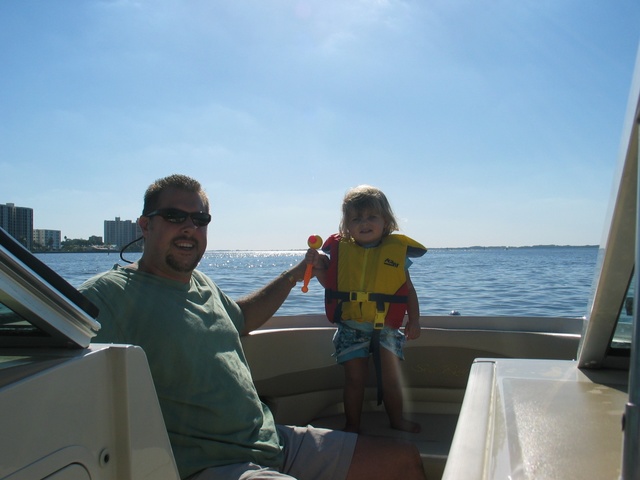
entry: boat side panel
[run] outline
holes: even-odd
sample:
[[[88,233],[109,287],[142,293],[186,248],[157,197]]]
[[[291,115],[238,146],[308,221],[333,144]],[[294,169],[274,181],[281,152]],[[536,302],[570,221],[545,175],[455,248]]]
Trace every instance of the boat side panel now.
[[[0,411],[4,413],[0,418],[0,477],[13,480],[43,478],[72,464],[82,465],[92,479],[144,479],[148,478],[174,480],[179,478],[145,355],[140,347],[95,345],[59,362],[47,361],[47,367],[33,374],[33,367],[24,368],[25,376],[19,377],[20,366],[0,370],[0,377],[6,374],[12,377],[12,382],[0,382]],[[56,353],[50,350],[42,354],[49,358]],[[31,361],[37,363],[37,354],[33,354]]]

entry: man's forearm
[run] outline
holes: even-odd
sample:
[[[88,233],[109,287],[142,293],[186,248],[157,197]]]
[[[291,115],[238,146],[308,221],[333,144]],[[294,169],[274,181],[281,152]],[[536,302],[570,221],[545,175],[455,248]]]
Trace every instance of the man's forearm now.
[[[293,288],[299,280],[302,280],[304,274],[305,264],[302,263],[284,272],[261,289],[236,301],[241,309],[245,318],[245,326],[241,334],[245,335],[258,328],[273,316],[284,302]]]

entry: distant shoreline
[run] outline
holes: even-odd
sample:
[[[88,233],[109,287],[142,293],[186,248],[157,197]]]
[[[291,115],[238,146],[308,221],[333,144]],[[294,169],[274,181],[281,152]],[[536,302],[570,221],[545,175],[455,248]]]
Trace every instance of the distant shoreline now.
[[[599,248],[599,245],[560,245],[551,244],[547,245],[513,246],[480,246],[458,247],[437,247],[427,248],[430,250],[498,250],[521,249],[530,249],[573,248]],[[120,249],[114,249],[112,250],[98,250],[76,251],[37,251],[31,253],[40,254],[78,253],[85,253],[112,254],[119,255]],[[282,249],[278,250],[274,249],[212,249],[205,252],[249,252],[272,251],[278,251],[282,252],[289,251],[293,252],[298,251],[303,252],[307,249]],[[141,253],[138,251],[130,251],[128,250],[124,253]]]
[[[542,248],[599,248],[599,245],[560,245],[550,244],[548,245],[541,245],[519,246],[481,246],[459,247],[435,247],[432,249],[447,249],[445,250],[460,249],[522,249],[527,248],[531,249]]]

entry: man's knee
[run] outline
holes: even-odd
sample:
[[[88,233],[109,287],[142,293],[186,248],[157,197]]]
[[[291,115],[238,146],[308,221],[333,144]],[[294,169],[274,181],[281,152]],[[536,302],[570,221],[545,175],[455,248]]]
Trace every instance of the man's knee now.
[[[355,480],[362,478],[378,478],[412,480],[419,480],[425,478],[422,462],[418,449],[414,444],[406,441],[380,437],[359,436],[354,453],[348,479]]]

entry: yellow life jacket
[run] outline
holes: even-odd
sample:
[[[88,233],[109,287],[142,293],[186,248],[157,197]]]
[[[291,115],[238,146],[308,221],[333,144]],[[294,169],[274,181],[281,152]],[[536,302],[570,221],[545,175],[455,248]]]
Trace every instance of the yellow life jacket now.
[[[330,321],[351,320],[374,323],[374,329],[381,329],[385,324],[393,328],[401,328],[406,313],[408,288],[406,284],[406,257],[421,257],[427,250],[423,245],[404,235],[391,234],[383,238],[378,246],[367,248],[360,246],[352,240],[348,240],[336,235],[329,237],[321,249],[328,254],[330,259],[325,288],[325,310]]]

